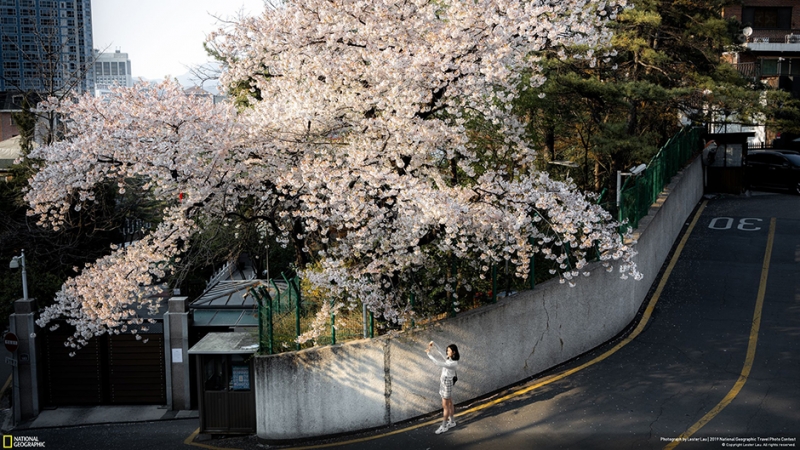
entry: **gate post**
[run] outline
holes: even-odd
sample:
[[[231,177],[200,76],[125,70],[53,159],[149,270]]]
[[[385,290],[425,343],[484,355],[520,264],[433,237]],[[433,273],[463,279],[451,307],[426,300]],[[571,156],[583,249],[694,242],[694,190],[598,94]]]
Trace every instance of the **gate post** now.
[[[164,341],[165,349],[167,405],[170,410],[191,410],[191,385],[190,381],[191,371],[188,352],[189,346],[189,314],[187,308],[188,297],[171,297],[168,302],[168,310],[164,315]]]
[[[25,420],[35,418],[40,413],[39,388],[41,381],[41,373],[38,369],[39,357],[39,344],[35,334],[35,316],[37,308],[35,299],[19,299],[14,302],[14,313],[9,316],[9,330],[18,337],[18,349],[12,353],[12,358],[15,362],[13,369],[13,415],[15,424]]]

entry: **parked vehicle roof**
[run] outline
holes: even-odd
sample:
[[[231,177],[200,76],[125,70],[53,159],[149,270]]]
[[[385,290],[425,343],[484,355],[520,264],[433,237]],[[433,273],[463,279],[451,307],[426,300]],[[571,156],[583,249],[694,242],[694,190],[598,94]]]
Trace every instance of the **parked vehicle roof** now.
[[[770,152],[784,154],[800,154],[800,151],[796,150],[788,149],[750,149],[749,148],[748,153],[766,153]]]

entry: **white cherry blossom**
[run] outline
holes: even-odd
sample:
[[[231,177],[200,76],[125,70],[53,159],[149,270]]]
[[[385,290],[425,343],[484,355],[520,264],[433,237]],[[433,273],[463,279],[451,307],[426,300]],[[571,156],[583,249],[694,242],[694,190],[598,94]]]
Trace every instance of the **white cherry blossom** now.
[[[140,321],[139,307],[155,307],[147,298],[169,272],[170,262],[184,253],[192,235],[202,231],[201,221],[213,218],[261,220],[286,243],[302,251],[300,275],[339,301],[322,309],[321,315],[360,303],[389,320],[402,320],[408,312],[407,295],[415,291],[424,302],[425,292],[416,291],[415,274],[427,271],[445,276],[447,284],[474,282],[460,273],[445,274],[440,267],[449,257],[472,262],[482,278],[492,264],[509,261],[520,278],[530,274],[529,258],[539,251],[562,268],[555,273],[570,284],[597,254],[604,264],[615,262],[622,276],[641,277],[631,259],[635,254],[630,242],[621,239],[610,215],[570,184],[556,181],[533,169],[536,155],[525,139],[524,124],[510,106],[521,90],[543,83],[535,52],[567,46],[585,46],[587,59],[602,57],[591,50],[611,38],[604,25],[626,4],[622,1],[396,0],[289,0],[257,17],[244,19],[210,36],[210,45],[225,58],[226,68],[221,81],[248,106],[216,105],[184,94],[175,82],[117,90],[105,100],[85,97],[73,105],[43,104],[68,118],[66,140],[35,150],[31,157],[43,160],[26,196],[41,225],[60,227],[72,209],[93,201],[93,190],[99,183],[116,182],[121,193],[133,177],[145,181],[145,193],[167,203],[162,222],[137,244],[115,250],[66,283],[39,321],[40,326],[62,316],[78,327],[74,343],[78,347],[94,335],[126,329]]]

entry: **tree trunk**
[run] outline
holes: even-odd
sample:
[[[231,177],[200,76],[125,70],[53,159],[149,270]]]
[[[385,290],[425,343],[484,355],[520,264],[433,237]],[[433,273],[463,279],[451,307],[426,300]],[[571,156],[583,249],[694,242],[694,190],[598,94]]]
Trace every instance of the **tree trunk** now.
[[[548,126],[546,130],[545,139],[545,161],[552,161],[555,156],[555,134],[553,126]]]
[[[601,168],[599,160],[595,158],[594,165],[594,186],[595,192],[600,192],[602,185],[601,181],[600,172]]]

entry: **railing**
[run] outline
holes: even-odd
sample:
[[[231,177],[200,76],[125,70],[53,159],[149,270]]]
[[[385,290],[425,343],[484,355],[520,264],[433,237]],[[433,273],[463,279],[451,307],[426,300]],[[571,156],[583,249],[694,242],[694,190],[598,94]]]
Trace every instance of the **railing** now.
[[[686,127],[670,139],[651,160],[643,174],[639,176],[626,178],[625,184],[621,187],[619,213],[620,222],[627,220],[626,227],[637,228],[639,220],[648,214],[650,206],[654,203],[664,188],[675,174],[701,149],[701,138],[704,130],[699,127]],[[629,182],[634,184],[628,187]]]
[[[742,76],[752,79],[758,79],[762,76],[761,65],[757,62],[748,62],[746,63],[742,63],[732,64],[732,66],[742,74]]]
[[[550,271],[554,263],[538,259],[531,261],[531,272],[535,277],[522,280],[514,276],[512,267],[501,265],[492,265],[490,278],[481,284],[476,281],[471,291],[456,298],[453,294],[458,288],[450,289],[447,294],[440,295],[437,301],[429,302],[425,305],[415,305],[414,295],[409,296],[409,305],[417,315],[402,325],[377,324],[371,312],[364,309],[350,311],[343,308],[337,315],[331,314],[322,326],[322,332],[316,335],[311,343],[298,344],[298,337],[312,328],[323,302],[332,300],[311,299],[298,277],[287,279],[284,275],[282,281],[269,280],[269,285],[260,285],[250,290],[258,305],[259,354],[273,354],[321,345],[333,345],[349,340],[374,337],[394,329],[418,326],[428,322],[454,316],[461,312],[496,302],[498,298],[512,295],[523,289],[533,289],[536,283],[551,277]],[[461,270],[469,265],[454,262],[451,270]]]
[[[315,336],[314,343],[298,344],[298,337],[311,329],[317,313],[328,299],[310,298],[298,277],[290,279],[283,277],[282,282],[270,281],[268,286],[262,285],[250,291],[258,303],[259,341],[259,353],[272,354],[320,345],[333,345],[347,340],[373,337],[399,327],[382,323],[377,324],[371,313],[362,308],[350,311],[342,309],[339,314],[328,317],[321,333]],[[466,278],[473,279],[469,292],[455,285],[441,286],[434,289],[425,305],[416,305],[413,293],[407,301],[415,315],[400,328],[411,327],[453,316],[461,312],[496,302],[499,297],[507,297],[526,289],[534,289],[535,285],[553,277],[554,262],[546,259],[539,253],[530,262],[530,276],[523,280],[514,275],[514,268],[506,264],[491,265],[491,275],[484,278],[478,273],[471,273],[470,265],[465,261],[451,260],[443,270],[444,278],[451,279],[450,273],[467,274]],[[700,139],[704,129],[687,127],[670,139],[652,160],[643,174],[634,180],[634,184],[626,189],[628,178],[621,194],[620,217],[628,220],[628,226],[636,227],[640,218],[647,214],[649,208],[669,181],[700,148]],[[602,203],[605,192],[596,200]],[[561,250],[569,253],[569,247]]]
[[[233,261],[228,261],[219,269],[212,275],[207,283],[207,286],[210,287],[214,285],[223,279],[229,277],[232,272],[233,268]]]

